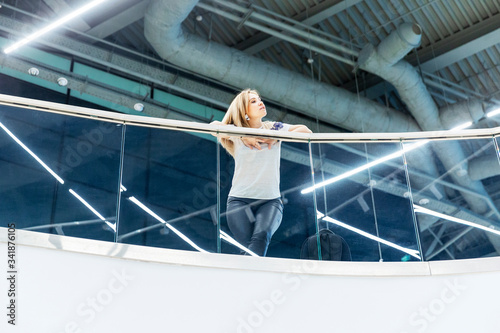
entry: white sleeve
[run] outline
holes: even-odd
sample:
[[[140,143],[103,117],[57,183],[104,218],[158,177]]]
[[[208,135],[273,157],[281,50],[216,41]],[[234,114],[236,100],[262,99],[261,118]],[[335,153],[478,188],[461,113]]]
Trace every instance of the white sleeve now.
[[[292,125],[280,122],[274,122],[273,126],[272,126],[271,130],[284,131],[289,131],[291,126]]]

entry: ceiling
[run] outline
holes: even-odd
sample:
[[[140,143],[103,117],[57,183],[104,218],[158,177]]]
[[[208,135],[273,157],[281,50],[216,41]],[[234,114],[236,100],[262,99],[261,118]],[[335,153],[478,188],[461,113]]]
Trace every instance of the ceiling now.
[[[413,0],[409,1],[355,0],[232,1],[226,0],[202,0],[197,3],[182,24],[182,29],[205,40],[226,46],[303,76],[314,82],[340,88],[369,99],[411,119],[415,116],[393,85],[378,76],[360,68],[357,63],[359,52],[369,44],[377,45],[405,22],[418,24],[422,30],[421,43],[403,58],[418,71],[437,108],[442,109],[464,101],[478,100],[486,111],[500,105],[500,0]],[[68,65],[56,64],[24,54],[22,50],[8,57],[2,56],[2,93],[136,114],[131,106],[139,100],[145,105],[144,114],[160,117],[207,122],[224,111],[235,92],[245,87],[219,80],[162,59],[145,35],[145,16],[150,0],[109,0],[56,32],[33,43],[32,48],[69,61]],[[12,41],[19,39],[21,35],[89,2],[81,0],[4,0],[0,9],[0,36]],[[350,127],[324,117],[320,118],[300,107],[282,103],[276,98],[266,98],[267,91],[260,91],[271,108],[283,112],[321,132],[357,131]],[[153,88],[218,111],[210,113],[190,113],[188,109],[178,108],[153,96]],[[482,181],[490,196],[498,201],[500,190],[493,178]],[[141,84],[141,89],[121,84],[115,87],[105,73]],[[477,117],[473,126],[477,128],[499,126],[493,118]],[[70,79],[70,86],[53,88],[48,82],[62,75]],[[32,66],[45,70],[37,79],[25,73]],[[462,145],[466,156],[479,147],[471,143]],[[477,245],[485,240],[480,237],[470,242]],[[81,92],[93,97],[85,100]],[[108,103],[99,103],[108,97]]]
[[[289,37],[293,41],[316,46],[315,38],[335,43],[357,52],[369,43],[376,45],[404,22],[416,23],[422,27],[422,38],[420,46],[410,52],[405,59],[420,70],[438,107],[448,105],[473,97],[486,101],[500,101],[500,36],[500,2],[495,0],[470,1],[459,0],[391,1],[320,0],[268,1],[215,1],[205,0],[199,2],[182,24],[186,31],[210,40],[242,51],[306,76],[368,97],[405,113],[405,105],[391,86],[376,76],[362,70],[354,71],[353,65],[270,35],[262,30],[270,26],[265,20],[278,21],[304,32],[304,37],[274,29]],[[150,58],[162,60],[144,37],[144,13],[150,1],[129,0],[117,1],[108,0],[97,9],[72,22],[69,26],[72,30],[62,30],[68,37],[85,42],[91,42],[109,50],[123,53],[155,66],[163,66]],[[26,29],[41,25],[86,3],[86,1],[42,0],[29,1],[13,0],[5,1],[1,13],[11,18],[27,23]],[[258,14],[265,18],[255,19],[228,7],[224,3],[234,4]],[[78,59],[78,53],[65,49],[51,50]],[[335,51],[339,58],[356,62],[355,56]],[[200,81],[209,84],[227,86],[205,77],[195,77]],[[9,29],[5,27],[3,35],[12,39],[20,38]],[[217,13],[216,10],[235,16],[242,21],[237,22]],[[86,61],[95,66],[102,62],[87,56]],[[179,75],[186,75],[190,70],[184,68]],[[134,78],[146,83],[147,78]],[[327,47],[317,47],[332,53]],[[229,86],[229,90],[242,88]]]

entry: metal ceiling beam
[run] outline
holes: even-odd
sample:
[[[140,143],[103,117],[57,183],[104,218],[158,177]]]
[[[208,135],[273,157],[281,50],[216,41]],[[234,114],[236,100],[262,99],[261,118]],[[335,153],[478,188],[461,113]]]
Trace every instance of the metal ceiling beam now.
[[[95,97],[104,101],[107,101],[130,109],[129,113],[138,115],[142,113],[132,111],[132,106],[139,101],[145,105],[145,114],[155,117],[182,120],[193,120],[193,117],[180,112],[171,110],[169,106],[152,100],[143,100],[143,96],[135,95],[127,91],[121,91],[117,88],[108,86],[101,82],[95,82],[87,77],[81,77],[70,72],[59,69],[45,67],[40,63],[10,56],[4,54],[0,54],[0,62],[3,68],[8,68],[25,74],[26,69],[34,66],[42,69],[37,77],[48,82],[57,82],[58,78],[62,76],[66,77],[68,81],[67,89],[77,92]],[[81,96],[78,98],[86,99]]]
[[[97,38],[103,39],[109,36],[133,23],[139,20],[144,17],[145,11],[149,4],[150,0],[143,0],[133,6],[102,23],[96,26],[91,29],[86,31],[86,33]]]
[[[294,19],[305,25],[312,26],[324,20],[329,17],[333,16],[363,1],[361,0],[347,0],[341,1],[336,0],[332,1],[326,1],[312,9],[318,9],[321,10],[304,19],[300,17],[294,17]],[[254,54],[263,50],[281,41],[278,37],[269,37],[256,43],[257,39],[262,38],[262,36],[256,36],[235,47],[250,54]]]
[[[270,18],[258,13],[251,11],[247,18],[244,13],[249,10],[238,5],[227,2],[229,8],[239,10],[243,18],[230,12],[200,2],[197,5],[198,7],[217,14],[229,19],[243,24],[254,29],[265,32],[270,35],[278,37],[291,43],[337,60],[348,64],[354,66],[355,62],[343,55],[343,54],[348,53],[357,57],[357,52],[341,45],[330,41],[324,38],[320,38],[315,36],[311,36],[306,32],[296,28],[286,23],[275,21]],[[264,25],[248,20],[255,16],[258,20],[262,21],[267,25]],[[341,55],[322,48],[326,46],[338,52],[343,53]],[[324,44],[321,46],[316,46],[311,43],[320,44]],[[285,31],[294,36],[286,34],[280,31]],[[215,1],[221,3],[226,2],[219,0]],[[269,27],[269,25],[274,25],[274,28]]]
[[[142,83],[147,82],[182,96],[188,96],[199,103],[224,110],[228,108],[230,102],[234,96],[230,89],[224,90],[220,89],[215,85],[207,85],[207,81],[199,82],[183,76],[159,69],[164,63],[152,58],[147,58],[152,63],[158,62],[157,66],[149,65],[147,63],[130,59],[111,50],[110,51],[65,37],[53,34],[37,41],[37,43],[90,62],[94,65],[100,65],[135,78]],[[339,132],[338,128],[325,123],[318,123],[313,119],[303,116],[297,111],[275,107],[269,104],[268,111],[268,117],[289,123],[299,123],[304,124],[321,132]],[[25,24],[6,17],[0,16],[0,29],[11,34],[17,34],[27,29]],[[28,67],[18,70],[24,73]],[[80,92],[79,88],[73,87],[72,89]],[[127,102],[127,106],[135,103]],[[99,94],[99,88],[94,91]],[[155,116],[161,117],[161,112]],[[115,99],[120,99],[116,94]],[[133,97],[134,101],[139,97]],[[80,87],[85,88],[82,84]]]
[[[489,19],[481,22],[468,29],[464,30],[430,46],[418,51],[418,54],[414,52],[404,59],[416,67],[420,61],[420,67],[424,74],[428,75],[439,70],[495,45],[499,43],[500,39],[500,20],[497,15]],[[382,95],[387,92],[387,88],[384,83],[379,82],[373,85],[365,91],[366,97],[372,99]],[[343,86],[352,91],[356,86],[354,81]],[[372,80],[380,81],[375,76]]]
[[[497,44],[500,43],[500,19],[497,15],[474,26],[433,45],[425,50],[419,51],[418,56],[421,63],[421,69],[426,72],[435,72],[459,61],[469,57]],[[414,54],[413,58],[417,57]]]

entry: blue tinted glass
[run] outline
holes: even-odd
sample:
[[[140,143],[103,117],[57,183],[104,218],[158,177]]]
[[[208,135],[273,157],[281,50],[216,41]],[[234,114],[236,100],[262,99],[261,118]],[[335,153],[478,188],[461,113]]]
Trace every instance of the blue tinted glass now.
[[[70,117],[52,113],[3,106],[0,114],[2,126],[0,131],[2,182],[2,197],[0,208],[3,223],[16,222],[19,228],[103,240],[113,241],[115,237],[114,227],[116,215],[120,154],[121,126],[115,124],[81,118]]]
[[[496,199],[496,192],[500,171],[495,139],[470,139],[466,140],[451,140],[429,141],[408,154],[408,171],[413,178],[411,182],[411,191],[420,233],[420,237],[425,260],[442,260],[474,258],[496,255],[500,244],[500,232],[496,231],[500,228],[500,216],[498,203]],[[410,147],[416,143],[408,142],[404,147]]]
[[[217,252],[217,221],[216,217],[217,199],[216,139],[210,135],[133,126],[127,126],[124,155],[121,206],[119,228],[119,241],[126,243],[185,250]]]
[[[316,197],[320,229],[326,229],[343,238],[345,248],[350,252],[352,261],[397,261],[420,260],[410,201],[408,197],[408,187],[401,150],[398,143],[374,143],[364,144],[344,143],[314,144]]]

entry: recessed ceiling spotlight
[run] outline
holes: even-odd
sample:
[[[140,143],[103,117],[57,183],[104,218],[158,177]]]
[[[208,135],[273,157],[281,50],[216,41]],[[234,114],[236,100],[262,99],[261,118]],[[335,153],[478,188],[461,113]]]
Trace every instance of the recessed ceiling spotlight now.
[[[312,64],[314,61],[314,59],[312,58],[308,58],[307,61],[308,64]]]
[[[139,111],[137,112],[142,112],[144,109],[144,105],[141,103],[136,103],[134,106],[134,110]]]
[[[419,204],[421,205],[425,205],[429,203],[430,202],[429,199],[425,198],[423,198],[419,200]]]
[[[39,74],[39,70],[37,68],[33,67],[31,67],[28,71],[29,74],[33,76],[38,76]],[[0,7],[1,9],[1,5]]]
[[[201,22],[203,19],[202,15],[197,15],[196,17],[196,21]]]
[[[68,80],[66,78],[62,77],[61,77],[57,79],[57,83],[61,86],[63,87],[67,85],[68,84]]]

